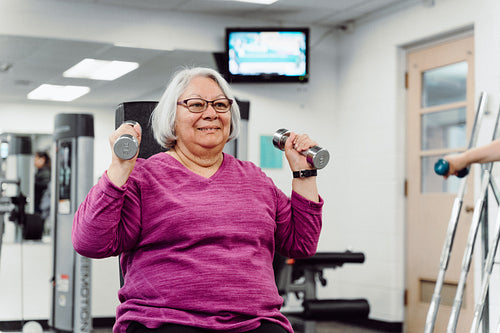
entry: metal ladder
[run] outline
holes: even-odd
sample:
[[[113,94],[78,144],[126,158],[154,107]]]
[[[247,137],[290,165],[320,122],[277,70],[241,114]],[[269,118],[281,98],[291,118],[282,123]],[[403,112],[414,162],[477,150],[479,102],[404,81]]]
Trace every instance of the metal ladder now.
[[[497,230],[491,243],[488,247],[488,223],[487,219],[488,189],[492,190],[497,202],[500,206],[500,192],[498,186],[491,177],[492,163],[487,163],[483,167],[480,191],[474,207],[474,212],[463,257],[460,277],[447,328],[447,333],[455,333],[463,298],[465,285],[471,262],[476,239],[480,225],[482,229],[482,243],[483,251],[488,254],[483,263],[482,283],[480,296],[475,306],[474,317],[470,333],[478,333],[480,324],[483,323],[483,332],[489,332],[489,318],[486,309],[489,302],[488,295],[490,278],[496,252],[500,238],[500,209],[497,218]],[[466,186],[468,170],[461,170],[462,177],[457,195],[454,202],[445,241],[440,260],[440,265],[435,287],[428,313],[424,333],[433,333],[439,305],[444,278],[450,257]],[[486,102],[486,93],[483,92],[480,98],[469,143],[469,149],[475,146]],[[497,137],[500,109],[497,114],[492,141]]]

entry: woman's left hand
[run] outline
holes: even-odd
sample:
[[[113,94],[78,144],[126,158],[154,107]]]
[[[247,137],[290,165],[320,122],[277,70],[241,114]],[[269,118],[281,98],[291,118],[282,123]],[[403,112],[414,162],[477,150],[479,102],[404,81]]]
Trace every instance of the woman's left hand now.
[[[292,171],[296,171],[308,169],[314,169],[307,161],[306,157],[300,153],[306,152],[310,148],[317,145],[315,141],[309,138],[308,134],[297,134],[291,131],[290,135],[285,144],[285,155]]]

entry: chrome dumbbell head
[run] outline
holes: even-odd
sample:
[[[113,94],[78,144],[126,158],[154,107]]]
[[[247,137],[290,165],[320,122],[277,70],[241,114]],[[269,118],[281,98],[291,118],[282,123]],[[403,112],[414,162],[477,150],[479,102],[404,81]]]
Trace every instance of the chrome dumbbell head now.
[[[282,128],[283,129],[278,129],[273,136],[273,145],[277,148],[283,151],[285,147],[286,140],[287,140],[290,134],[290,131],[286,129]]]
[[[139,148],[139,144],[136,138],[129,134],[124,134],[117,139],[113,146],[113,150],[118,157],[123,160],[127,160],[132,159],[136,155]],[[133,126],[139,123],[129,120],[123,123],[129,124]]]
[[[325,149],[318,146],[310,147],[307,151],[300,153],[305,156],[309,164],[313,167],[317,169],[321,169],[325,167],[328,163],[330,158],[329,152]],[[285,144],[290,134],[289,130],[283,128],[277,130],[273,136],[273,145],[280,150],[284,150]]]

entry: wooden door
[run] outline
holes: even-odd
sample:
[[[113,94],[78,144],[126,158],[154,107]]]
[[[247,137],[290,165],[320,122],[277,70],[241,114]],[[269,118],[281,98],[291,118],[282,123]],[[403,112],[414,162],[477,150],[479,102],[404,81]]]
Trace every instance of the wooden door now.
[[[407,56],[407,208],[406,235],[406,291],[405,300],[406,306],[405,331],[411,333],[420,333],[424,332],[426,318],[439,269],[442,250],[454,200],[458,189],[459,179],[451,176],[447,181],[436,175],[433,169],[435,162],[445,154],[462,151],[467,147],[475,114],[473,37],[470,36],[409,52]],[[461,213],[443,288],[442,296],[434,332],[445,332],[461,269],[461,264],[472,214],[473,200],[473,176],[471,171],[464,199]],[[472,274],[469,274],[458,325],[457,332],[468,332],[472,320],[474,307]]]

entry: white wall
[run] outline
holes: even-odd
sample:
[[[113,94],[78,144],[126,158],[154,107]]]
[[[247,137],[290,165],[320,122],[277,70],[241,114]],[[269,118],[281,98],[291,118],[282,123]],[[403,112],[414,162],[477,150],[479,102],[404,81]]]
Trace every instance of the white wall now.
[[[343,251],[347,249],[365,252],[366,262],[362,265],[346,265],[341,269],[326,272],[329,284],[319,292],[319,298],[342,297],[367,297],[371,306],[370,318],[393,322],[403,322],[405,200],[403,196],[403,185],[405,177],[405,122],[404,91],[401,84],[404,65],[403,46],[464,27],[474,25],[476,40],[476,93],[484,89],[492,94],[499,92],[500,24],[493,13],[500,14],[500,5],[497,0],[437,0],[434,7],[417,6],[370,18],[355,26],[354,32],[327,35],[320,39],[325,31],[316,27],[312,30],[311,81],[307,84],[252,85],[246,84],[233,85],[239,98],[251,100],[249,131],[249,159],[259,164],[259,139],[261,135],[270,135],[280,127],[307,132],[332,153],[332,159],[328,167],[320,171],[319,186],[324,200],[324,226],[320,241],[319,251]],[[221,51],[223,47],[223,32],[226,25],[245,25],[241,20],[223,20],[206,17],[112,8],[92,12],[93,5],[65,2],[4,0],[1,6],[10,10],[0,10],[0,33],[100,41],[105,42],[124,42],[135,45],[155,48],[174,47],[189,49],[194,45],[205,51]],[[0,105],[1,131],[22,127],[28,130],[51,131],[53,115],[59,111],[35,106]],[[88,110],[96,115],[96,143],[96,155],[95,178],[106,168],[109,158],[107,138],[114,124],[113,115],[109,110]],[[116,299],[109,293],[95,295],[102,307],[93,316],[113,316]],[[290,189],[290,172],[285,169],[267,171],[285,191]],[[114,273],[109,273],[110,281],[103,276],[93,281],[95,286],[115,285]],[[498,304],[493,304],[492,314],[498,313]],[[111,272],[117,266],[113,262],[108,265]],[[102,271],[107,264],[100,263]]]
[[[370,317],[390,321],[401,321],[404,317],[403,299],[404,287],[404,250],[405,200],[403,196],[405,173],[405,95],[403,86],[404,46],[471,26],[475,29],[476,94],[483,90],[494,96],[489,103],[495,112],[498,105],[499,79],[499,23],[495,18],[500,11],[499,1],[437,0],[434,7],[418,6],[367,20],[355,26],[354,32],[341,35],[337,43],[338,53],[337,100],[335,116],[336,128],[333,150],[337,155],[334,175],[330,185],[342,190],[333,191],[329,196],[335,232],[325,232],[328,242],[339,248],[351,247],[365,251],[367,259],[363,266],[350,269],[344,268],[328,275],[335,283],[326,294],[368,296],[372,309]],[[491,313],[492,326],[498,322],[498,301],[493,297]],[[491,123],[493,114],[485,120]]]

